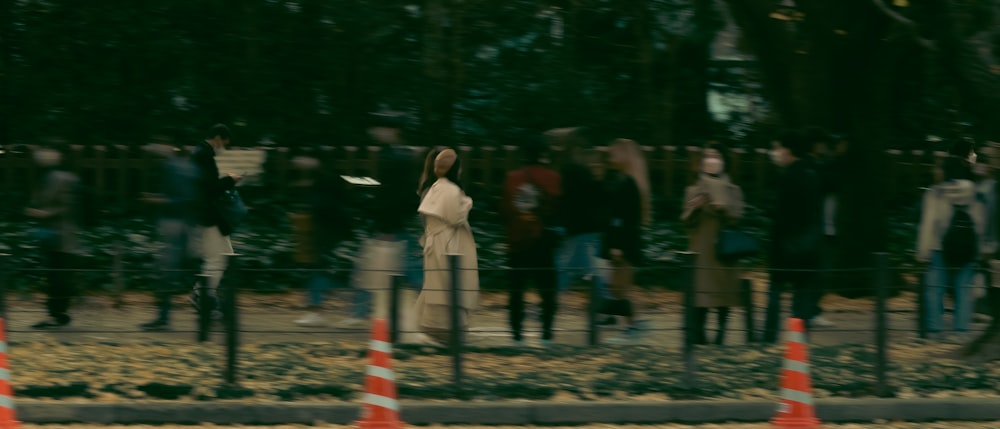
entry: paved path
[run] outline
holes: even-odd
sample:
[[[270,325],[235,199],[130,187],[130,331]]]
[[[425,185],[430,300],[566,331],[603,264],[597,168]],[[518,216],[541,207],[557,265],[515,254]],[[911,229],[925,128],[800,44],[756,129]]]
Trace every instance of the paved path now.
[[[10,340],[15,342],[48,339],[70,342],[91,342],[110,341],[123,343],[172,342],[191,342],[195,340],[196,320],[194,312],[181,296],[176,298],[172,332],[145,333],[139,330],[137,325],[151,319],[153,310],[150,297],[140,294],[132,294],[125,297],[125,305],[115,309],[107,297],[91,297],[74,305],[72,313],[75,320],[71,326],[49,331],[34,331],[29,326],[44,316],[40,299],[12,301],[10,315]],[[241,298],[241,341],[250,343],[304,342],[336,340],[366,340],[368,335],[367,326],[341,328],[333,326],[313,328],[297,326],[292,322],[304,313],[297,305],[302,296],[295,295],[245,296]],[[825,316],[836,323],[835,327],[817,329],[812,342],[818,345],[874,342],[874,317],[869,300],[855,300],[852,305],[830,304]],[[674,293],[665,295],[651,294],[643,300],[641,315],[650,322],[651,330],[642,337],[642,343],[667,347],[679,347],[682,336],[682,315]],[[502,294],[484,294],[482,307],[474,314],[469,342],[480,345],[500,345],[508,342],[507,315]],[[587,340],[585,302],[581,296],[570,296],[564,299],[557,320],[556,343],[584,345]],[[889,305],[895,312],[889,314],[890,341],[899,341],[916,336],[914,314],[904,305]],[[333,325],[347,316],[348,291],[339,291],[332,299],[326,315]],[[736,309],[731,316],[728,344],[745,344],[744,312]],[[539,322],[529,314],[526,336],[538,338]],[[621,334],[619,326],[604,328],[601,337],[607,339]],[[223,338],[221,324],[214,326],[213,341],[221,342]],[[758,331],[763,322],[763,312],[757,309]],[[710,320],[710,338],[714,337],[714,320]],[[529,303],[538,301],[529,297]]]

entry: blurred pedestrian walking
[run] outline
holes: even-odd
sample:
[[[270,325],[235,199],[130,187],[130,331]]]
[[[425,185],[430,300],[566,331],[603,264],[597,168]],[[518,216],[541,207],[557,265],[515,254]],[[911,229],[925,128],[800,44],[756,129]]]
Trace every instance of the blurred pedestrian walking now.
[[[165,137],[157,137],[147,150],[159,158],[160,162],[156,170],[157,188],[155,192],[144,194],[142,200],[155,206],[157,215],[157,230],[162,246],[158,259],[160,271],[156,292],[157,315],[155,319],[140,326],[145,331],[161,331],[170,329],[170,316],[172,296],[179,291],[182,280],[191,277],[182,272],[191,255],[192,235],[195,225],[196,216],[198,170],[189,158],[181,155],[169,139]]]
[[[63,163],[65,142],[60,139],[52,139],[51,146],[34,151],[34,160],[42,170],[41,179],[25,212],[27,216],[37,221],[37,226],[33,231],[33,236],[37,240],[41,251],[47,279],[46,299],[47,318],[33,325],[34,329],[43,329],[68,325],[72,319],[68,313],[71,302],[76,292],[74,267],[79,255],[78,228],[80,180],[77,176],[64,168]]]

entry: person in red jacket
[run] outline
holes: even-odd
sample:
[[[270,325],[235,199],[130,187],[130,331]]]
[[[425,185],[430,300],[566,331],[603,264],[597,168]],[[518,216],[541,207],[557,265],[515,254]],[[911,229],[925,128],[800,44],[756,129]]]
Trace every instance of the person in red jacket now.
[[[514,341],[519,345],[523,344],[524,292],[529,282],[533,282],[541,298],[542,345],[550,345],[553,338],[553,327],[557,306],[557,272],[555,268],[555,253],[561,232],[555,227],[558,201],[561,193],[561,182],[559,173],[548,167],[547,149],[539,136],[528,141],[522,148],[526,165],[521,169],[509,172],[506,178],[502,203],[502,211],[506,227],[508,250],[508,260],[511,271],[509,318]]]

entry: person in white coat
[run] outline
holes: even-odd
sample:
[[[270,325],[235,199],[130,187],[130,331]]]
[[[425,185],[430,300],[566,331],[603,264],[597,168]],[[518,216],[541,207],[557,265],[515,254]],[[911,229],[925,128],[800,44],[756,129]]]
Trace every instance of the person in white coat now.
[[[459,158],[453,149],[445,149],[436,156],[433,166],[433,173],[437,179],[424,196],[418,210],[425,222],[425,232],[421,240],[424,251],[424,283],[416,305],[417,320],[422,331],[436,341],[447,343],[451,335],[450,304],[451,272],[448,255],[458,254],[459,268],[459,329],[466,330],[469,324],[469,317],[478,305],[479,293],[478,263],[476,245],[468,218],[474,202],[463,192],[458,180],[461,171]]]
[[[985,227],[985,207],[976,197],[976,185],[969,179],[968,166],[956,158],[947,158],[942,165],[943,180],[924,193],[916,255],[918,261],[929,263],[925,281],[926,314],[924,315],[928,331],[935,335],[943,331],[944,300],[948,289],[954,289],[954,306],[953,329],[961,338],[969,329],[973,313],[973,284],[979,255],[983,251]],[[966,211],[972,220],[976,237],[971,245],[975,246],[973,259],[960,266],[947,262],[950,258],[946,255],[944,242],[954,215],[960,210]]]

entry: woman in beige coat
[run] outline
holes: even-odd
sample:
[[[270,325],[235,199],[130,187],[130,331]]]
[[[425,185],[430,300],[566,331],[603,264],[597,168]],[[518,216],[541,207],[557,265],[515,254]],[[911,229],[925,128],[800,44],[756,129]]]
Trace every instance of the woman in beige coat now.
[[[445,149],[436,156],[432,171],[437,179],[427,190],[418,209],[425,221],[425,233],[421,240],[424,251],[424,284],[416,305],[418,322],[425,333],[436,341],[447,343],[451,333],[450,304],[451,273],[448,255],[459,254],[459,317],[460,329],[467,330],[470,314],[478,306],[479,282],[476,244],[467,218],[473,203],[458,184],[460,165],[456,152],[451,149]]]
[[[740,187],[732,183],[725,170],[727,155],[725,147],[719,144],[710,144],[705,149],[700,173],[696,182],[686,190],[682,219],[688,228],[690,251],[697,253],[695,277],[695,344],[707,344],[705,329],[709,310],[716,307],[718,315],[718,332],[714,344],[723,344],[730,307],[741,307],[740,286],[740,273],[735,267],[721,262],[716,258],[716,244],[722,229],[736,223],[741,219],[744,209],[743,195]]]

